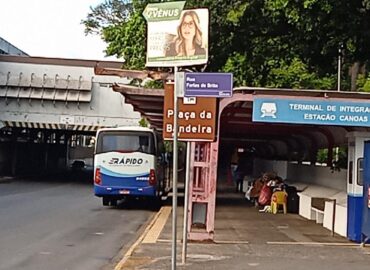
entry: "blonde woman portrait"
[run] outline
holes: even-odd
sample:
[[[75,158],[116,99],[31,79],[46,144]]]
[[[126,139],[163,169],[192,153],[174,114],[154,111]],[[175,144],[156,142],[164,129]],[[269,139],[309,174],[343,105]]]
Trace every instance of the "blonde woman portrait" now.
[[[173,41],[169,45],[166,49],[165,56],[184,56],[205,55],[206,53],[205,49],[202,46],[202,32],[200,28],[200,22],[198,14],[194,11],[190,10],[184,12],[177,28],[177,35]]]

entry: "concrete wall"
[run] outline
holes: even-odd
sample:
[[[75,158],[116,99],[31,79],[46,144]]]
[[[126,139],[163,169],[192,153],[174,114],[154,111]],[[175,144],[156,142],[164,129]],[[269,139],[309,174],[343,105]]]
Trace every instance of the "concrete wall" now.
[[[342,168],[339,172],[337,171],[332,172],[329,167],[325,167],[305,165],[288,163],[287,170],[287,180],[291,183],[297,182],[310,184],[322,186],[338,190],[345,191],[347,190],[346,180],[347,174],[347,170]]]
[[[295,164],[285,161],[267,160],[259,159],[255,159],[253,171],[254,177],[259,177],[265,172],[273,171],[277,173],[281,177],[286,180],[290,183],[304,183],[310,185],[316,185],[330,188],[342,191],[346,191],[347,189],[346,181],[347,177],[347,169],[342,169],[339,171],[332,171],[329,167],[315,166],[299,164]]]
[[[284,179],[288,178],[287,177],[287,172],[288,162],[286,161],[269,160],[257,159],[258,158],[254,159],[254,164],[253,171],[254,177],[258,177],[262,175],[263,173],[268,172],[274,171],[275,172],[281,177]]]
[[[347,233],[347,186],[346,182],[347,174],[347,170],[341,170],[332,172],[329,167],[324,167],[296,164],[289,163],[288,166],[288,176],[287,178],[289,183],[296,186],[301,192],[299,194],[299,214],[303,217],[311,220],[315,220],[326,228],[332,231],[333,219],[334,218],[334,232],[345,237]],[[312,208],[312,198],[316,197],[336,200],[336,212],[335,217],[333,217],[333,211],[334,207],[332,201],[326,202],[323,213],[318,212]]]
[[[339,205],[341,204],[336,204],[335,212],[334,227],[334,231],[340,235],[346,237],[347,235],[347,206]],[[333,202],[325,202],[325,211],[324,215],[323,226],[329,230],[332,230],[333,226]]]

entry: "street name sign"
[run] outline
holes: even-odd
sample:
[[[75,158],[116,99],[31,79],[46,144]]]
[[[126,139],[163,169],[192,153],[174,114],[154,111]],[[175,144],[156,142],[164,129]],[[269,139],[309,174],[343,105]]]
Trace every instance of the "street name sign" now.
[[[186,72],[184,80],[184,97],[214,97],[223,98],[232,96],[233,84],[233,73],[206,73]]]

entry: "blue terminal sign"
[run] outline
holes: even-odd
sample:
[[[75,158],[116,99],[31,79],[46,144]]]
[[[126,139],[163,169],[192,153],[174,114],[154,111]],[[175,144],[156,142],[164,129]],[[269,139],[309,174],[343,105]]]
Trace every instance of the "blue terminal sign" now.
[[[253,101],[253,115],[252,120],[256,122],[296,123],[305,124],[331,125],[350,126],[357,126],[370,127],[370,101],[359,102],[315,99],[306,100],[288,99],[265,97],[255,97]]]
[[[232,73],[190,73],[186,72],[184,80],[184,97],[216,97],[223,98],[232,96],[233,84],[233,77]]]

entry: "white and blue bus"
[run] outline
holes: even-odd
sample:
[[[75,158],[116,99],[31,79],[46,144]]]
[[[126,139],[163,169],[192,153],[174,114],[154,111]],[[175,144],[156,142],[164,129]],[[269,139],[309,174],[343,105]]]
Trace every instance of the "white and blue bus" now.
[[[149,197],[157,200],[166,195],[170,189],[170,179],[168,176],[168,165],[164,159],[164,148],[162,138],[153,130],[149,128],[139,127],[120,127],[116,128],[104,128],[97,131],[94,158],[94,191],[95,195],[102,198],[103,205],[117,205],[117,201],[129,197]]]

